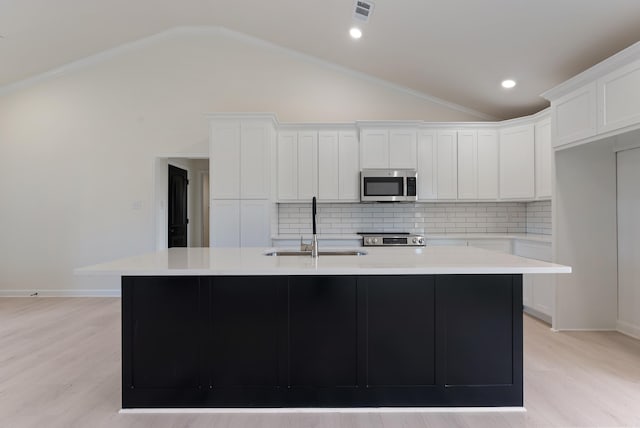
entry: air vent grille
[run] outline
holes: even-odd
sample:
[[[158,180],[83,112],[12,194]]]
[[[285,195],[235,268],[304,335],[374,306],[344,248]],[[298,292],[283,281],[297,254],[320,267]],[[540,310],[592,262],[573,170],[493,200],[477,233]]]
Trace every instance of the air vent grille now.
[[[370,18],[374,8],[374,4],[372,2],[363,0],[356,0],[355,3],[354,13],[354,17],[358,19],[366,22]]]

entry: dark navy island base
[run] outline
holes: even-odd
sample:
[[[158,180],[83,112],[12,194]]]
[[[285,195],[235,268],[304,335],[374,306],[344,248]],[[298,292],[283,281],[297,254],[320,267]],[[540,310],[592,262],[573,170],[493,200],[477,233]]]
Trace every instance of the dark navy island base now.
[[[479,274],[475,275],[274,276],[126,276],[122,278],[122,408],[282,407],[499,406],[523,406],[522,274]]]

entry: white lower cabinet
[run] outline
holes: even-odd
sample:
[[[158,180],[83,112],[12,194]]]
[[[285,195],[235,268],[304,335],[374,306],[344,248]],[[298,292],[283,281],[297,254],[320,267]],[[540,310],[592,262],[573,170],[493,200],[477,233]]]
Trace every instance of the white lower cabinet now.
[[[210,247],[247,247],[252,246],[265,247],[270,246],[270,200],[219,200],[215,199],[211,201],[210,214]]]
[[[523,274],[523,304],[527,312],[544,320],[550,323],[552,318],[555,299],[555,274],[539,274],[531,275]],[[552,251],[550,243],[540,242],[524,241],[516,240],[514,243],[514,254],[520,256],[550,262],[552,261]]]

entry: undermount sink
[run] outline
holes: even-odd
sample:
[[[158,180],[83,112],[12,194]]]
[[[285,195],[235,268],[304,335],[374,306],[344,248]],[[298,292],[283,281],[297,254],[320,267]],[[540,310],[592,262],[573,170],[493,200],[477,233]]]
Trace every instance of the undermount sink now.
[[[362,256],[367,255],[367,251],[349,250],[331,250],[329,251],[318,251],[318,256]],[[264,253],[264,255],[269,256],[304,256],[311,257],[311,251],[303,251],[289,250],[279,251],[277,250]]]

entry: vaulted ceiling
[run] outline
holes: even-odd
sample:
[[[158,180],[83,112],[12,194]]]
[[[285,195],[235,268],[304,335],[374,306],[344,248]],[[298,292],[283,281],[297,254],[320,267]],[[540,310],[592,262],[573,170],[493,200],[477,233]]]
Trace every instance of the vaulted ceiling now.
[[[354,0],[1,0],[0,5],[0,88],[102,51],[179,26],[220,26],[307,54],[482,113],[487,117],[506,119],[539,111],[547,105],[541,93],[632,44],[640,40],[640,0],[373,0],[375,7],[369,22],[360,24],[364,36],[359,40],[349,39],[348,30],[356,21],[353,17]],[[512,90],[501,89],[500,82],[506,78],[514,78],[519,84]]]

